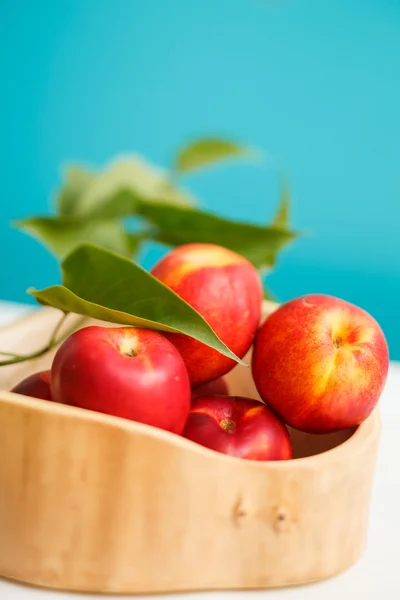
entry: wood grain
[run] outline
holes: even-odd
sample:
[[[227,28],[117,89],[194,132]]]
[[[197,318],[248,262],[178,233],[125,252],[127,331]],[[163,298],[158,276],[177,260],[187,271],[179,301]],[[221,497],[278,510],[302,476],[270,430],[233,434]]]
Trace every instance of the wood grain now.
[[[346,569],[358,559],[365,546],[372,483],[380,426],[377,411],[359,429],[328,436],[311,436],[292,431],[296,460],[277,463],[262,463],[237,459],[213,452],[177,436],[141,424],[0,391],[0,575],[45,587],[93,592],[137,593],[221,589],[265,588],[318,580]],[[0,349],[30,351],[45,341],[57,316],[56,311],[45,309],[0,332]],[[0,369],[0,388],[8,389],[26,374],[50,366],[50,354],[32,363]],[[230,392],[257,398],[248,369],[239,366],[228,376]]]

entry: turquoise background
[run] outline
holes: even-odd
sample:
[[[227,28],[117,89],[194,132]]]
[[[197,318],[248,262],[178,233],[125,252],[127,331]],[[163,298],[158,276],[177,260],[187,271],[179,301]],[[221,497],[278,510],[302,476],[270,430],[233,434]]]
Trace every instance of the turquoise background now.
[[[51,193],[60,181],[60,164],[72,158],[100,166],[118,153],[134,150],[167,167],[175,148],[190,136],[207,133],[224,134],[264,148],[279,158],[291,174],[294,194],[293,225],[308,231],[308,236],[283,253],[276,271],[268,281],[281,300],[312,291],[335,294],[365,307],[380,321],[388,338],[392,357],[400,359],[399,277],[400,159],[400,4],[398,0],[120,0],[3,0],[0,5],[0,122],[1,194],[0,225],[1,263],[0,298],[19,301],[30,301],[24,290],[32,284],[38,287],[55,282],[59,278],[57,264],[35,241],[8,227],[8,220],[49,211]],[[232,164],[186,180],[204,204],[224,214],[262,222],[271,216],[278,196],[274,172]]]

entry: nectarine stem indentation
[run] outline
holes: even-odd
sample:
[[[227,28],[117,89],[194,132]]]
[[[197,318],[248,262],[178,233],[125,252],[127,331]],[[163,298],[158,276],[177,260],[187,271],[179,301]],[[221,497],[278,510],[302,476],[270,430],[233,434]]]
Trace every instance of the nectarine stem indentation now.
[[[137,355],[137,353],[132,349],[124,351],[121,353],[128,357],[136,357]]]
[[[343,340],[341,336],[336,336],[333,340],[333,342],[336,348],[338,349],[342,346]]]
[[[221,421],[220,422],[220,426],[225,430],[229,432],[231,432],[235,430],[236,429],[236,425],[235,422],[228,418]]]

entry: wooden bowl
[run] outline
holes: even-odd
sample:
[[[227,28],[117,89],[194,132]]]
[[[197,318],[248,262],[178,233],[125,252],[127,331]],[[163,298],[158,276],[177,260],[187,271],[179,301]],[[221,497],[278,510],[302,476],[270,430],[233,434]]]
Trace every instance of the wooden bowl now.
[[[329,577],[351,566],[360,556],[365,546],[371,489],[380,428],[377,411],[357,429],[319,437],[291,431],[296,459],[284,462],[260,462],[237,459],[214,452],[175,435],[125,420],[0,391],[0,575],[43,587],[92,592],[137,593],[256,588],[303,583]],[[28,352],[44,343],[58,317],[57,311],[45,308],[0,332],[0,349]],[[0,369],[0,388],[8,389],[25,375],[51,365],[51,354],[39,360]],[[236,367],[227,378],[231,393],[258,398],[248,368]]]

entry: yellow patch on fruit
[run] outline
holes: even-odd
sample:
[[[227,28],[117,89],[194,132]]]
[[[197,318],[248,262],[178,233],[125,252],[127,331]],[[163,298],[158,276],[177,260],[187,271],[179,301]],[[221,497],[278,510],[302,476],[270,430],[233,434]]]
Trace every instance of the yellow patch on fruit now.
[[[248,418],[263,412],[264,408],[263,404],[258,407],[254,407],[248,410],[243,416],[243,418]]]
[[[313,396],[317,398],[323,395],[326,391],[329,383],[332,377],[336,367],[335,360],[335,355],[331,356],[321,363],[316,364],[313,370],[313,375],[316,382],[313,388]]]
[[[313,369],[313,375],[316,382],[313,388],[313,392],[316,398],[323,396],[325,392],[333,389],[336,385],[340,385],[345,381],[347,386],[354,385],[358,390],[363,389],[367,389],[369,384],[369,378],[365,376],[365,371],[357,365],[357,361],[354,354],[354,344],[350,344],[337,348],[335,352],[324,361],[318,365]]]
[[[208,408],[204,408],[196,407],[197,408],[193,408],[191,411],[192,414],[204,414],[208,416],[212,416],[212,414]]]
[[[338,349],[346,345],[359,344],[367,343],[373,340],[374,336],[374,331],[362,318],[357,317],[356,321],[352,314],[342,310],[335,310],[337,311],[327,312],[326,316],[319,327],[322,334],[325,331],[329,333],[334,344]]]
[[[124,337],[119,346],[119,348],[120,352],[126,356],[131,357],[133,357],[137,355],[137,340],[135,336],[131,336],[129,337]]]
[[[246,259],[227,249],[218,246],[210,245],[200,245],[198,246],[194,245],[185,251],[180,258],[182,262],[174,267],[163,280],[164,284],[173,288],[175,284],[179,283],[186,275],[204,268],[212,268],[223,267],[247,263]]]

